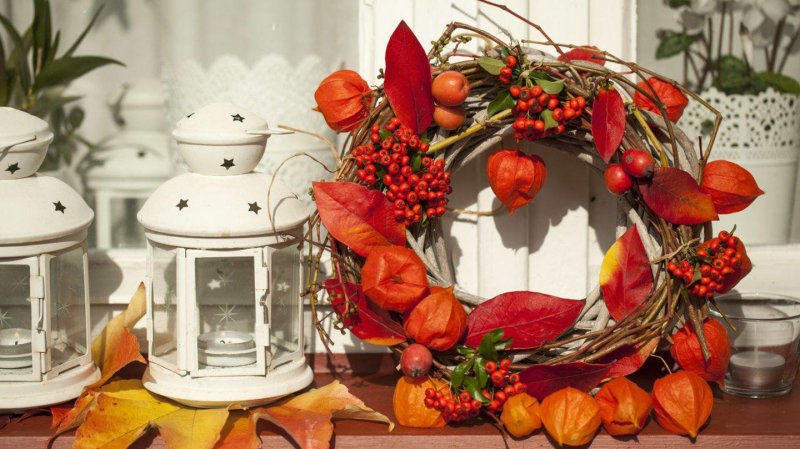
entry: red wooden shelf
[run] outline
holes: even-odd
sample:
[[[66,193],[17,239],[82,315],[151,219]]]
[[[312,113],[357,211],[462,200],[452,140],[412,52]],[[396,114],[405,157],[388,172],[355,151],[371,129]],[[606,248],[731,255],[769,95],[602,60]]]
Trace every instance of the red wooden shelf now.
[[[780,398],[764,399],[744,399],[725,394],[715,389],[715,404],[710,422],[695,441],[667,433],[651,419],[638,438],[615,439],[601,430],[589,447],[593,449],[628,447],[643,449],[686,448],[745,449],[800,448],[800,387],[796,391]],[[384,424],[356,421],[337,421],[335,436],[331,447],[337,449],[383,449],[406,448],[420,449],[473,448],[504,448],[503,440],[496,428],[486,423],[465,424],[437,429],[415,429],[398,426],[390,434]],[[394,363],[388,355],[337,355],[331,358],[319,354],[312,361],[316,374],[315,383],[321,386],[337,378],[369,406],[393,418],[392,405],[392,391],[398,375],[394,373]],[[12,422],[0,431],[0,448],[28,449],[45,447],[49,434],[50,416],[35,416],[19,422]],[[267,423],[262,423],[259,428],[264,448],[296,448],[280,430]],[[507,441],[510,448],[550,448],[556,446],[540,431],[528,439]],[[138,448],[166,448],[165,443],[154,430],[131,447]],[[71,448],[74,437],[72,432],[58,437],[52,447],[59,449]],[[646,375],[635,380],[648,387],[654,375]],[[358,367],[354,372],[350,366]]]

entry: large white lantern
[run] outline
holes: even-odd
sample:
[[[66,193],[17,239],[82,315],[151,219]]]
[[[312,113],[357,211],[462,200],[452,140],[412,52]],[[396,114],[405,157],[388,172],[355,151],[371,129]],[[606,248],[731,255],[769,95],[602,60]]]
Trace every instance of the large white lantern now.
[[[87,192],[96,214],[93,239],[94,246],[101,249],[120,248],[145,248],[145,235],[135,217],[146,199],[158,186],[175,173],[168,146],[168,137],[164,131],[165,113],[165,102],[159,80],[141,80],[125,89],[119,99],[119,116],[122,121],[121,130],[104,144],[105,151],[91,154],[90,166],[86,175]]]
[[[253,172],[264,152],[268,136],[274,133],[263,119],[244,109],[226,103],[209,105],[179,121],[173,133],[182,156],[192,171],[171,179],[157,189],[147,201],[137,217],[145,228],[148,245],[148,330],[149,366],[144,378],[145,387],[156,393],[193,406],[253,405],[267,402],[306,387],[314,378],[303,353],[303,315],[301,296],[301,254],[299,246],[308,215],[302,202],[268,175]]]
[[[49,405],[76,398],[84,386],[98,380],[100,375],[91,358],[90,346],[86,232],[93,218],[93,212],[77,192],[60,180],[35,174],[43,161],[53,136],[45,121],[21,111],[4,107],[0,111],[0,266],[0,412]]]

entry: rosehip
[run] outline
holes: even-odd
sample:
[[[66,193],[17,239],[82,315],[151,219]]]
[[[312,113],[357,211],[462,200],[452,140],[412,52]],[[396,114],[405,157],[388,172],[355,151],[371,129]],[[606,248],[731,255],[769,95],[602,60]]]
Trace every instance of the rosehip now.
[[[400,361],[401,369],[405,375],[414,378],[419,378],[425,376],[430,369],[432,362],[432,356],[427,347],[417,343],[415,343],[408,346],[402,353]]]
[[[457,71],[451,70],[440,73],[432,82],[432,94],[435,100],[440,104],[446,106],[458,106],[462,104],[468,96],[470,91],[470,87],[469,82],[465,76]]]
[[[623,153],[621,160],[621,165],[627,174],[633,177],[638,178],[651,177],[655,166],[654,157],[647,151],[639,149],[629,149]]]
[[[633,180],[624,170],[619,164],[611,164],[605,169],[604,178],[607,189],[612,193],[616,195],[622,195],[633,186]]]

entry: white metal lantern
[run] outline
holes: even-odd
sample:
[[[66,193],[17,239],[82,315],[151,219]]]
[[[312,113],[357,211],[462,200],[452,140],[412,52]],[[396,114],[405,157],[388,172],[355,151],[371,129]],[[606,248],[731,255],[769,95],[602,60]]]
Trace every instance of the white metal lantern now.
[[[87,231],[94,214],[77,192],[58,179],[35,174],[44,159],[53,136],[45,121],[21,111],[4,107],[0,109],[0,210],[4,216],[0,220],[0,412],[49,405],[76,398],[84,386],[98,380],[101,375],[92,361],[90,348],[87,258]]]
[[[87,171],[86,180],[87,189],[96,214],[93,239],[96,248],[145,248],[144,234],[136,219],[136,214],[150,194],[162,183],[175,173],[168,147],[168,137],[164,131],[165,103],[160,84],[157,80],[143,80],[132,85],[121,94],[119,114],[123,122],[121,131],[106,143],[107,150],[93,156],[92,167]]]
[[[267,402],[306,387],[313,377],[303,352],[303,315],[301,296],[301,257],[299,245],[308,216],[304,204],[267,174],[252,172],[264,153],[268,135],[280,132],[270,130],[265,120],[246,110],[227,103],[209,105],[179,121],[173,133],[182,156],[192,171],[169,180],[155,191],[139,213],[139,220],[145,228],[148,245],[148,342],[150,363],[144,378],[145,387],[156,393],[193,406],[253,405]]]

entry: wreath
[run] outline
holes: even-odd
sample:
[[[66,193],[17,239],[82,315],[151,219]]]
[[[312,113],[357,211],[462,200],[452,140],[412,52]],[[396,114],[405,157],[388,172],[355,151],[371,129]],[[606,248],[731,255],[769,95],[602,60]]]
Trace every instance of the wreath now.
[[[387,44],[383,86],[371,87],[355,71],[339,70],[322,81],[314,97],[330,128],[348,135],[333,181],[314,183],[312,191],[317,207],[308,234],[308,290],[315,326],[327,346],[331,342],[316,308],[325,299],[333,306],[335,326],[373,344],[386,345],[399,354],[404,375],[395,389],[395,413],[400,424],[428,427],[469,419],[482,413],[495,419],[517,396],[545,402],[551,396],[591,390],[604,381],[634,373],[662,341],[673,340],[672,353],[684,370],[705,380],[721,382],[727,363],[727,336],[707,315],[716,295],[730,290],[751,268],[743,243],[731,231],[712,236],[711,223],[719,214],[740,211],[762,193],[745,169],[729,162],[708,160],[722,116],[701,98],[674,81],[594,47],[555,43],[539,26],[497,4],[541,33],[542,41],[504,41],[480,28],[451,22],[427,54],[405,22],[400,23]],[[490,186],[509,213],[531,202],[546,179],[545,160],[519,148],[498,148],[505,137],[513,136],[518,144],[531,140],[574,156],[603,175],[608,189],[618,196],[617,239],[603,258],[599,285],[579,301],[533,292],[509,292],[486,300],[458,288],[440,221],[445,213],[497,213],[450,210],[451,174],[481,155],[489,152],[487,174]],[[675,123],[690,99],[704,105],[716,119],[707,143],[691,141]],[[323,283],[320,275],[321,257],[330,252],[332,273]],[[481,55],[462,50],[476,38],[488,43]],[[706,393],[697,383],[685,382],[686,398]],[[694,435],[698,430],[680,428],[674,431]],[[503,413],[504,428],[516,434]],[[555,58],[531,45],[556,53]]]

